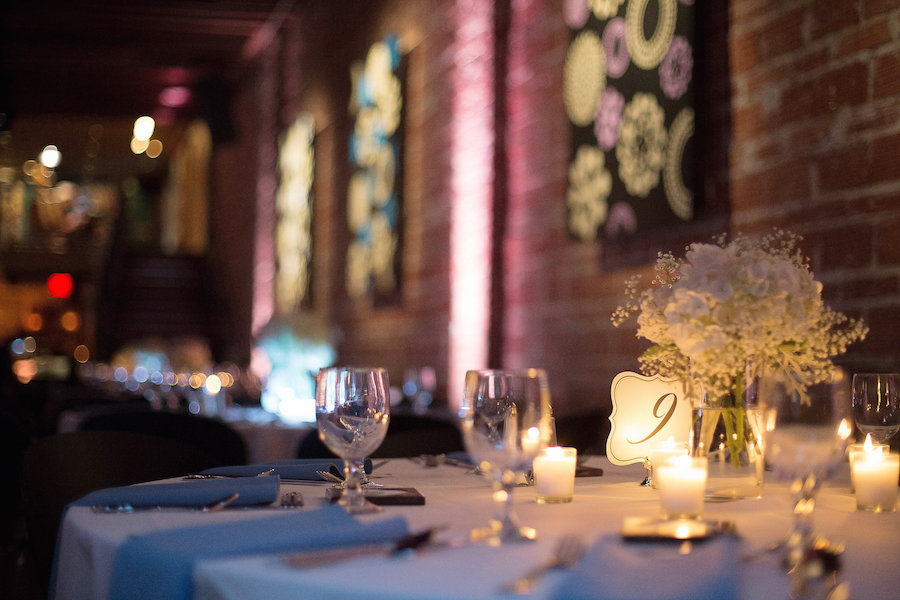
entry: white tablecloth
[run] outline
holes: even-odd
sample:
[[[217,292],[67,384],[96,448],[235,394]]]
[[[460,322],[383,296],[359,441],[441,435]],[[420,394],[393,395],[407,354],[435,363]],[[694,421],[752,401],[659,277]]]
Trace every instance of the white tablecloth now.
[[[655,516],[658,512],[658,492],[638,485],[643,476],[640,466],[614,467],[604,458],[592,457],[588,464],[605,468],[604,477],[576,479],[575,500],[570,504],[547,505],[534,503],[534,488],[521,487],[515,490],[516,510],[523,524],[536,527],[540,536],[536,542],[498,547],[467,544],[461,547],[438,547],[407,558],[366,557],[329,567],[304,570],[288,567],[279,556],[248,556],[200,561],[195,570],[195,594],[200,600],[375,599],[498,598],[500,584],[523,572],[546,557],[559,535],[580,532],[590,543],[599,536],[619,533],[625,516]],[[117,515],[92,513],[89,508],[70,508],[64,522],[58,552],[57,599],[106,598],[115,550],[129,535],[193,525],[261,518],[282,513],[277,509],[230,510],[214,513],[149,512]],[[821,491],[816,510],[816,530],[832,540],[846,542],[843,578],[849,581],[852,597],[862,600],[897,597],[900,586],[900,565],[897,558],[900,513],[878,514],[858,512],[843,477]],[[427,468],[405,459],[395,459],[376,470],[377,481],[391,485],[415,487],[426,496],[426,506],[387,507],[384,515],[404,515],[412,530],[438,525],[446,526],[441,538],[462,542],[471,528],[484,525],[493,513],[490,483],[455,466]],[[763,498],[705,505],[705,515],[710,518],[736,522],[745,553],[764,547],[783,538],[791,525],[791,501],[784,485],[768,483]],[[787,580],[774,553],[741,567],[740,598],[749,599],[787,598]],[[282,482],[282,491],[302,490],[309,511],[324,505],[324,484],[298,484]],[[544,578],[532,597],[545,598],[565,574],[557,571]],[[636,573],[621,573],[620,577],[653,577],[649,564]]]

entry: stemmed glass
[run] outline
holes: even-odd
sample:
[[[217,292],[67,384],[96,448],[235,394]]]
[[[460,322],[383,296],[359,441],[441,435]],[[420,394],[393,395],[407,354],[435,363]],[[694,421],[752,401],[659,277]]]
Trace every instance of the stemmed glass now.
[[[835,572],[833,559],[841,550],[814,532],[813,521],[816,494],[822,483],[831,477],[843,460],[846,446],[852,432],[849,410],[847,377],[839,370],[828,383],[812,387],[803,395],[786,389],[783,384],[764,379],[759,382],[759,402],[768,409],[766,444],[766,456],[776,478],[789,482],[794,504],[792,530],[783,544],[785,565],[791,577],[791,598],[807,598],[818,592],[820,586],[832,586],[836,583],[829,577]]]
[[[871,434],[872,441],[887,444],[892,437],[900,430],[900,374],[895,373],[881,374],[854,374],[852,384],[852,396],[853,416],[857,426],[863,434]]]
[[[536,530],[519,525],[513,512],[512,493],[520,474],[529,469],[533,460],[550,439],[551,431],[550,395],[546,373],[539,368],[519,371],[487,370],[470,370],[466,375],[464,398],[459,412],[466,449],[481,471],[494,482],[494,500],[499,503],[497,514],[488,527],[473,530],[471,539],[497,545],[506,542],[536,538]]]
[[[318,372],[316,390],[316,418],[319,437],[328,448],[344,460],[344,490],[338,503],[349,512],[356,514],[379,511],[377,507],[366,500],[362,488],[362,466],[366,458],[380,446],[387,432],[389,421],[389,384],[387,371],[379,368],[331,367],[322,369]]]

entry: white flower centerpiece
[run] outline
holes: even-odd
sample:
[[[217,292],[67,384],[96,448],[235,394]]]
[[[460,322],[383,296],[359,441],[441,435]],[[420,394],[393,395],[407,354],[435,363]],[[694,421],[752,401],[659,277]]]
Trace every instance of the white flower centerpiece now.
[[[655,268],[655,277],[651,288],[639,290],[639,275],[626,282],[627,303],[616,310],[611,318],[616,327],[637,315],[637,335],[654,343],[639,358],[643,371],[681,380],[691,391],[699,381],[706,405],[722,408],[731,458],[737,467],[740,438],[745,421],[743,395],[748,382],[760,376],[778,381],[805,399],[808,386],[830,380],[834,369],[833,358],[845,352],[849,345],[867,335],[867,326],[827,307],[821,298],[822,284],[815,280],[807,259],[797,248],[800,236],[778,229],[757,239],[739,234],[729,242],[723,233],[711,243],[696,243],[689,245],[683,258],[660,252]]]

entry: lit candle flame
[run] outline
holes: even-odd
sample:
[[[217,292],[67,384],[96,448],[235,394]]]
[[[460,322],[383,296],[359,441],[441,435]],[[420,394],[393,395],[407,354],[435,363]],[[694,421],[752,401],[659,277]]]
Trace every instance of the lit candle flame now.
[[[845,440],[848,439],[852,432],[852,427],[847,419],[842,419],[839,426],[838,430],[838,434],[841,440]]]

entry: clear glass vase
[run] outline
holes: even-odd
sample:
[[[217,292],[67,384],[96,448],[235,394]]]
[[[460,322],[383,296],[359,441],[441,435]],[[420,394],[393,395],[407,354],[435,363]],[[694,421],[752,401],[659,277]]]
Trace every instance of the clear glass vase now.
[[[756,406],[748,406],[740,403],[736,406],[712,406],[701,404],[694,407],[691,437],[691,452],[693,456],[708,458],[708,480],[706,494],[707,501],[722,501],[745,498],[758,498],[762,496],[765,466],[765,450],[764,435],[767,410]]]

